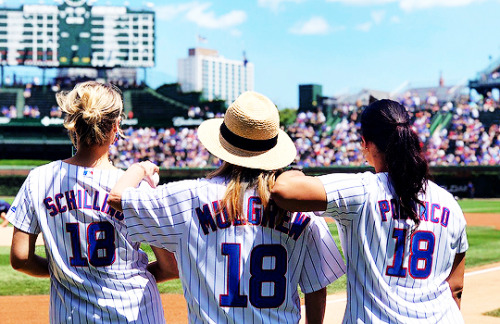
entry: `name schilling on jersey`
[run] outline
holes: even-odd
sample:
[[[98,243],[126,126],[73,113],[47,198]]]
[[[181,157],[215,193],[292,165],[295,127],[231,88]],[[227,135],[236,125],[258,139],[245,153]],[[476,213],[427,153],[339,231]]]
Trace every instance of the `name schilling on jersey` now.
[[[49,211],[49,216],[55,216],[62,213],[76,209],[100,211],[120,221],[124,219],[123,213],[116,210],[107,204],[108,193],[101,194],[98,190],[91,191],[83,190],[71,190],[64,193],[58,193],[53,196],[46,197],[43,201],[44,205]]]
[[[234,220],[233,222],[229,221],[229,217],[225,208],[220,211],[220,201],[212,201],[211,206],[204,204],[201,208],[197,207],[195,211],[204,234],[206,235],[219,229],[224,229],[231,226],[250,225],[259,225],[277,230],[287,235],[294,240],[298,239],[311,220],[309,216],[299,212],[293,218],[291,213],[286,212],[280,220],[279,213],[277,208],[270,208],[269,212],[264,213],[260,198],[256,196],[252,196],[248,200],[247,216],[242,219]]]

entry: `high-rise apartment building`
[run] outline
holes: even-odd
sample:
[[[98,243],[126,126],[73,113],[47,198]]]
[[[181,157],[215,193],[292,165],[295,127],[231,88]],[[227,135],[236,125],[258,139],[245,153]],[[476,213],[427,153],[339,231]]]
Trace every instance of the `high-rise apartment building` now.
[[[240,94],[246,91],[252,91],[254,88],[254,65],[244,58],[241,60],[231,60],[219,55],[216,50],[200,48],[193,48],[188,50],[188,58],[183,58],[178,60],[178,81],[183,92],[189,92],[193,91],[202,92],[202,98],[210,101],[216,99],[226,100],[229,104],[236,99]]]

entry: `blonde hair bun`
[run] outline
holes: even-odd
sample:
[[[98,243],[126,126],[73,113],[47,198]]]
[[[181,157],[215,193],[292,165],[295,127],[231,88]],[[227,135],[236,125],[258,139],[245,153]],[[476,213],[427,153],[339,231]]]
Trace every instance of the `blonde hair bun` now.
[[[79,138],[80,143],[88,145],[103,145],[113,129],[113,125],[122,114],[123,106],[121,91],[116,87],[110,84],[105,84],[93,81],[76,84],[73,90],[60,92],[56,94],[57,103],[65,116],[64,126],[69,132],[74,145],[77,145],[75,138]]]

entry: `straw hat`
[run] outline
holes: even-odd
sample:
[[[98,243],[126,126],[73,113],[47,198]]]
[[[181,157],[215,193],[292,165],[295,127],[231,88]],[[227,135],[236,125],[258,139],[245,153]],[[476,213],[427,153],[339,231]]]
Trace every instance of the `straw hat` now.
[[[198,137],[209,152],[228,163],[252,169],[273,170],[288,166],[296,157],[296,148],[290,137],[279,128],[279,111],[269,98],[256,92],[249,91],[242,94],[230,105],[225,114],[224,118],[216,118],[204,121],[198,128]]]

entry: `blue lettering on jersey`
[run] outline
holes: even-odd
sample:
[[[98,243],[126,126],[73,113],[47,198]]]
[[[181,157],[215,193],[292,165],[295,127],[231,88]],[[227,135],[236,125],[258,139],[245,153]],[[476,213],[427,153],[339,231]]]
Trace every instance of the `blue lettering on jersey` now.
[[[56,206],[52,203],[50,203],[54,200],[50,197],[48,197],[43,200],[43,202],[44,204],[47,209],[50,210],[49,214],[50,216],[54,216],[58,214],[58,211]]]
[[[67,211],[67,207],[61,205],[61,198],[64,198],[64,195],[61,193],[59,193],[54,196],[56,205],[58,210],[58,213],[62,213],[66,211]]]
[[[424,201],[423,204],[418,206],[418,214],[421,221],[430,222],[437,224],[439,224],[444,227],[447,227],[449,221],[451,210],[446,207],[442,207],[438,204],[432,204],[427,201]],[[378,206],[380,215],[382,221],[387,221],[388,217],[390,217],[393,219],[404,219],[404,217],[400,217],[398,212],[399,208],[399,204],[392,198],[390,202],[386,200],[382,200],[378,202]]]
[[[438,204],[432,204],[431,206],[431,210],[430,221],[434,223],[439,223],[439,218],[437,218],[436,208],[437,209],[441,209],[440,205]]]
[[[213,209],[211,210],[210,205],[206,204],[201,207],[194,208],[203,233],[207,235],[211,232],[215,232],[219,229],[225,229],[232,225],[237,226],[246,224],[251,225],[258,225],[271,228],[286,234],[296,241],[304,231],[311,219],[306,214],[298,213],[291,223],[290,213],[285,213],[281,219],[277,219],[278,211],[277,205],[271,204],[269,210],[265,214],[260,198],[254,196],[249,198],[246,219],[241,219],[235,220],[231,223],[225,208],[220,209],[220,201],[213,201],[211,204]]]
[[[98,198],[103,196],[99,194],[99,191],[94,191],[90,192],[85,190],[77,190],[76,195],[74,190],[64,192],[64,194],[60,193],[55,194],[53,198],[49,196],[43,200],[44,205],[49,212],[49,216],[55,216],[62,213],[78,209],[91,209],[102,212],[121,221],[124,217],[123,213],[115,210],[108,205],[107,204],[108,193],[104,194],[104,199]],[[93,204],[89,206],[88,201],[93,201]],[[102,207],[99,206],[102,202]]]
[[[292,239],[297,240],[304,230],[310,221],[310,217],[307,216],[299,212],[296,216],[292,223],[290,230],[288,234]]]
[[[441,219],[440,223],[443,227],[447,227],[449,219],[450,214],[450,210],[447,207],[443,207]]]
[[[290,221],[290,217],[288,213],[287,213],[285,214],[284,214],[280,222],[276,224],[275,229],[285,234],[288,234],[289,229],[288,228],[288,222]]]
[[[213,201],[212,204],[213,209],[216,213],[216,217],[217,227],[222,228],[226,228],[230,226],[231,225],[226,209],[221,209],[218,201]]]
[[[209,228],[208,230],[209,225],[212,230],[212,231],[216,231],[217,227],[215,223],[208,205],[206,204],[202,206],[204,207],[202,211],[198,206],[195,210],[198,217],[199,222],[205,235],[209,233]]]
[[[387,221],[387,218],[386,213],[390,211],[390,207],[388,202],[386,201],[388,200],[383,200],[378,202],[379,207],[382,220],[383,221]]]
[[[248,211],[247,209],[248,214],[247,216],[248,222],[254,225],[259,225],[261,222],[261,213],[262,209],[261,200],[259,197],[250,197],[248,200]]]
[[[429,206],[429,202],[423,202],[425,206],[419,205],[419,210],[420,220],[427,221],[429,220],[429,212],[428,214]]]
[[[66,199],[68,208],[70,211],[74,209],[77,209],[76,199],[75,197],[75,193],[72,189],[71,191],[66,191],[65,194]]]

